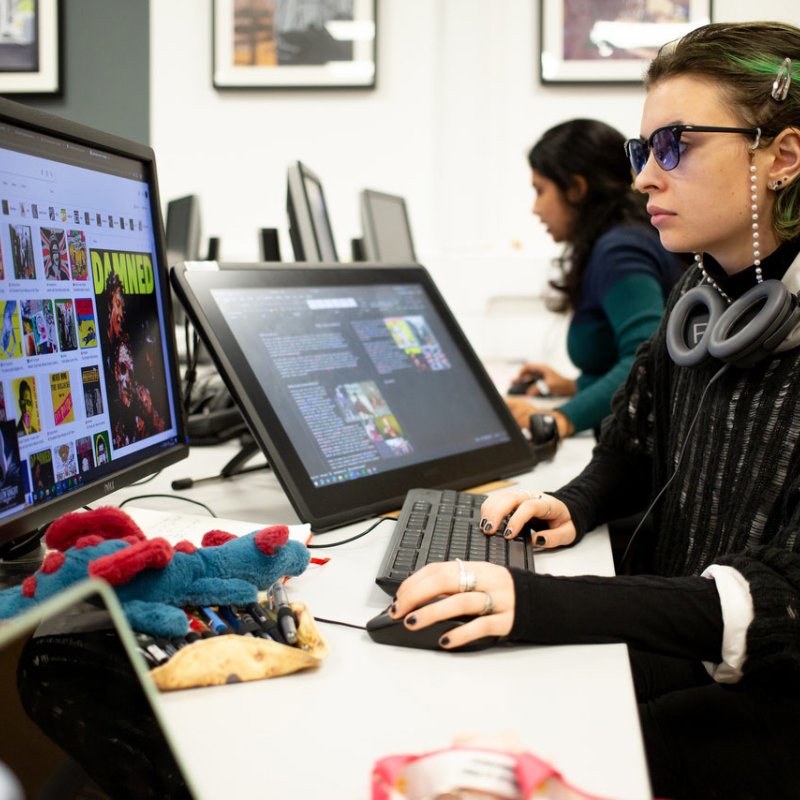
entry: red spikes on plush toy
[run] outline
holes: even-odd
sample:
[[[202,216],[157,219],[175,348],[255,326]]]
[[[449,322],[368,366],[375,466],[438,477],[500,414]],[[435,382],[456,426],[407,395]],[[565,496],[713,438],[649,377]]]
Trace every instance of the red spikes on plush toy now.
[[[66,514],[52,522],[47,530],[44,542],[49,549],[64,551],[76,545],[79,539],[87,536],[100,537],[104,540],[119,539],[143,540],[147,538],[141,529],[127,513],[116,507],[102,507],[88,512],[74,512]]]

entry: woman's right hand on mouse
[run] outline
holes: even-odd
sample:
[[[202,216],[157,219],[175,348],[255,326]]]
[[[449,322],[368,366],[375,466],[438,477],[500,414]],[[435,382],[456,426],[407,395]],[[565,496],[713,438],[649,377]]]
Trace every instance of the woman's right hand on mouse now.
[[[417,630],[438,621],[465,616],[475,617],[468,622],[452,629],[440,639],[440,645],[446,649],[458,647],[483,637],[508,635],[513,627],[515,608],[515,591],[510,573],[506,568],[487,562],[464,562],[458,561],[428,564],[409,577],[400,585],[389,612],[393,619],[404,618],[404,623],[410,630]]]

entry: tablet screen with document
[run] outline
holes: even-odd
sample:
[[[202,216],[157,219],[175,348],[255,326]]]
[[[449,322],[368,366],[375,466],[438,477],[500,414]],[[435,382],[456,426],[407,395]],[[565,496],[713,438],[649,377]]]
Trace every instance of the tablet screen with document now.
[[[414,266],[270,265],[222,265],[220,269],[194,269],[183,263],[171,272],[175,288],[208,347],[221,374],[301,520],[320,531],[399,508],[408,489],[418,487],[463,489],[529,470],[537,459],[424,267]]]

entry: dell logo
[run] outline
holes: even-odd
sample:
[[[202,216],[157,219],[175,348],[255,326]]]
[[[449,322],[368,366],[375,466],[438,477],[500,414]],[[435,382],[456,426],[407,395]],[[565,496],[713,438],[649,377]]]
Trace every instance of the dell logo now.
[[[115,487],[113,479],[109,481],[107,481],[104,485],[104,490],[106,493],[115,491]]]

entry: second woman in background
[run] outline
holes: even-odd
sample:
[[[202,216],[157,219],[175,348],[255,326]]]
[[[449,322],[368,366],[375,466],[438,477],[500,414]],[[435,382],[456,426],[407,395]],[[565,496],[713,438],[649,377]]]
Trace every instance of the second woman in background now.
[[[601,420],[610,413],[612,395],[625,380],[638,346],[655,331],[664,309],[666,297],[683,270],[680,260],[663,249],[645,208],[646,197],[633,189],[630,165],[624,150],[624,137],[614,128],[598,120],[576,119],[559,124],[546,132],[527,154],[536,196],[532,212],[542,220],[553,240],[566,245],[557,262],[562,275],[550,284],[557,292],[550,305],[553,310],[572,314],[567,337],[567,353],[580,372],[577,380],[568,379],[544,363],[526,363],[515,381],[526,396],[509,396],[506,400],[520,427],[527,427],[531,413],[538,411],[534,398],[543,393],[569,398],[553,411],[561,438],[583,430],[598,428]]]

